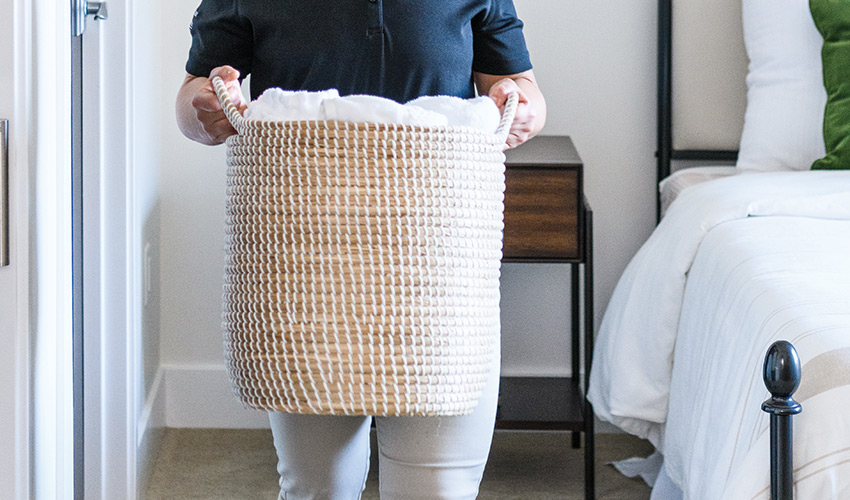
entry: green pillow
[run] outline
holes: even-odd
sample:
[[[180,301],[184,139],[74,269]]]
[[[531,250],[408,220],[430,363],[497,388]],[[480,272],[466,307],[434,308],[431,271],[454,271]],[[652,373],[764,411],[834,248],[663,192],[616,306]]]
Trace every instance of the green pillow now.
[[[811,169],[850,169],[850,0],[809,0],[810,9],[816,26],[824,39],[822,55],[824,83],[827,94],[827,101],[825,109],[823,130],[826,149],[826,156],[814,162]]]

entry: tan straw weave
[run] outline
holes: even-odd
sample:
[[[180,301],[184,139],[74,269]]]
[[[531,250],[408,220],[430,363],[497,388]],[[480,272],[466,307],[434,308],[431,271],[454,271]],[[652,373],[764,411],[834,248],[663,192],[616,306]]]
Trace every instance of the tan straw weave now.
[[[233,104],[221,79],[213,78],[215,91],[238,134],[228,139],[227,230],[223,320],[226,356],[233,388],[243,403],[252,408],[294,413],[392,416],[411,415],[463,415],[472,411],[483,388],[499,338],[499,283],[503,220],[504,144],[516,109],[517,96],[512,94],[495,135],[467,127],[426,127],[329,121],[274,122],[245,120]]]

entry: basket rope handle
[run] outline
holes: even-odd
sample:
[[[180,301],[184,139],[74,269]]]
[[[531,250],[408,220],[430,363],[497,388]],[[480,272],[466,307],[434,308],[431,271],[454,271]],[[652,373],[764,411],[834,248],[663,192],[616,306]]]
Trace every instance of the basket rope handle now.
[[[228,120],[238,133],[243,133],[245,126],[245,119],[233,102],[231,98],[224,82],[219,76],[214,76],[212,80],[213,87],[225,114]],[[499,143],[505,143],[515,116],[518,104],[518,92],[510,92],[507,98],[504,111],[502,114],[499,125],[495,133],[500,140]]]
[[[224,112],[228,120],[238,133],[242,134],[244,130],[246,121],[232,100],[224,82],[221,77],[216,76],[212,78],[213,88]]]
[[[517,109],[519,101],[519,97],[518,92],[509,92],[505,105],[504,111],[501,117],[500,123],[495,133],[499,139],[499,143],[502,144],[506,143]]]

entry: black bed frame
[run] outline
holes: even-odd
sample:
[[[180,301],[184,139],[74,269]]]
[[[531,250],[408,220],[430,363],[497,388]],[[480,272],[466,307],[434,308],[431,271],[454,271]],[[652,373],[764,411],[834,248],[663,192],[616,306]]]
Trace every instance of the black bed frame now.
[[[657,114],[657,180],[656,185],[671,174],[671,162],[675,160],[736,161],[739,151],[718,150],[677,150],[673,148],[672,95],[672,0],[659,0],[658,9]],[[656,215],[659,221],[661,212],[660,192],[657,192]]]
[[[762,404],[762,410],[770,414],[771,500],[793,500],[793,460],[791,416],[801,412],[801,406],[792,397],[800,382],[801,370],[799,358],[795,349],[791,343],[781,340],[776,342],[769,348],[764,360],[763,371],[764,383],[772,396]],[[657,185],[672,173],[671,165],[674,160],[732,161],[737,159],[738,151],[718,150],[678,150],[673,148],[672,95],[672,0],[659,0],[658,7],[657,116]],[[660,190],[656,191],[656,216],[659,221],[661,214]]]
[[[762,410],[770,414],[770,449],[771,471],[771,500],[793,500],[793,479],[792,416],[801,412],[801,405],[791,397],[799,385],[801,377],[801,368],[798,355],[792,344],[783,340],[776,342],[769,348],[764,361],[763,374],[764,383],[772,396],[762,404]]]

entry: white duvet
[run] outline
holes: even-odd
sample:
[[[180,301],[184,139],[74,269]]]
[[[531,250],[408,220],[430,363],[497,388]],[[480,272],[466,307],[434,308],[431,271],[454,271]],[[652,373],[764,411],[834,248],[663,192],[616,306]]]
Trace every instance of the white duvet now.
[[[785,172],[733,176],[699,185],[684,191],[627,268],[612,297],[597,338],[589,396],[598,415],[629,432],[647,438],[664,453],[668,476],[692,499],[767,498],[767,416],[759,408],[767,394],[760,377],[761,361],[768,346],[779,337],[795,343],[804,366],[804,382],[799,391],[805,411],[796,419],[795,458],[798,498],[850,498],[850,367],[850,342],[850,172]]]

